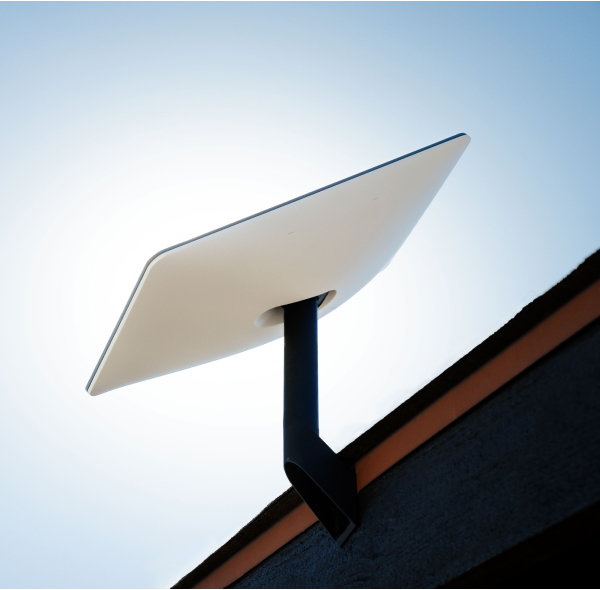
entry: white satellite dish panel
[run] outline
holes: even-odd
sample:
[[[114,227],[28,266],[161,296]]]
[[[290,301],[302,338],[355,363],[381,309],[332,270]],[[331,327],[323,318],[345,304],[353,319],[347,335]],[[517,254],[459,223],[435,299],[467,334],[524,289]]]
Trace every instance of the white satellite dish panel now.
[[[323,317],[341,305],[359,291],[389,263],[425,211],[468,145],[470,137],[460,134],[204,235],[159,252],[147,264],[87,386],[88,393],[95,395],[127,385],[213,361],[262,345],[283,336],[283,315],[279,306],[328,293],[319,308],[318,317]]]

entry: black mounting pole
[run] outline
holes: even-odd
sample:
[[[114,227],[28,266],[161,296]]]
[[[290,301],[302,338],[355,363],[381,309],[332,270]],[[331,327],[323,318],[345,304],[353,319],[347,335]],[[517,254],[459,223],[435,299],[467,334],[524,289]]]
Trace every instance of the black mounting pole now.
[[[318,402],[318,361],[317,308],[325,296],[319,296],[284,306],[284,469],[291,484],[327,530],[341,547],[358,524],[356,477],[354,467],[345,462],[319,437]]]

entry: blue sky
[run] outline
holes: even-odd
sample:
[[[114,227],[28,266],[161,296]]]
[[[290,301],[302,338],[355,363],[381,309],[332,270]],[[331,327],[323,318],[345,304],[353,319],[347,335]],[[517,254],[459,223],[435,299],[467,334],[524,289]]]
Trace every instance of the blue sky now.
[[[172,584],[224,542],[288,485],[281,466],[282,341],[201,367],[92,398],[83,389],[145,262],[154,252],[462,131],[473,141],[433,203],[390,266],[352,300],[320,323],[321,434],[335,450],[345,445],[507,321],[528,302],[548,289],[600,246],[599,4],[196,3],[0,4],[0,10],[0,308],[3,336],[0,346],[0,504],[2,512],[0,587],[164,587]]]

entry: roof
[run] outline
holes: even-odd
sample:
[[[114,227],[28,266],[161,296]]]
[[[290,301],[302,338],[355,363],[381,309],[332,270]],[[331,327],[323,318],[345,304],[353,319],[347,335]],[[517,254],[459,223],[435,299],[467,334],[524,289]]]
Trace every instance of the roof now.
[[[416,448],[569,338],[600,317],[600,249],[555,286],[522,309],[514,318],[343,449],[339,455],[355,464],[359,491]],[[173,588],[214,587],[227,586],[314,523],[316,519],[291,487],[271,503],[226,543],[177,583]]]

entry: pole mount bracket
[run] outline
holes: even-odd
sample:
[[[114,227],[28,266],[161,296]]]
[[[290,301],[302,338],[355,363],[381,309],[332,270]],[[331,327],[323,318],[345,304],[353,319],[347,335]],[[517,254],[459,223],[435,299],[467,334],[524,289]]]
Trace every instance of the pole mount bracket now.
[[[284,354],[284,470],[291,484],[337,543],[342,546],[358,524],[358,512],[355,468],[342,459],[319,437],[318,414],[318,367],[317,314],[318,306],[325,297],[321,296],[283,306],[285,347]]]

